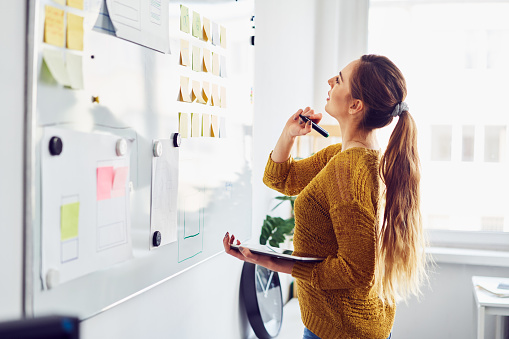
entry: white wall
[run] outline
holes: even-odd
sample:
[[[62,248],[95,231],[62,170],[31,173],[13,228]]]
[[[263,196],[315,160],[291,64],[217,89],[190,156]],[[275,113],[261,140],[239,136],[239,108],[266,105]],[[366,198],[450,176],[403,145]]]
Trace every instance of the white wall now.
[[[20,317],[22,312],[23,228],[23,176],[24,142],[23,138],[25,69],[24,64],[25,57],[26,15],[26,3],[22,1],[0,1],[0,13],[9,13],[0,20],[0,44],[2,51],[0,58],[0,121],[2,121],[2,131],[0,135],[0,157],[2,164],[0,168],[0,267],[1,271],[0,288],[0,319],[7,319]]]

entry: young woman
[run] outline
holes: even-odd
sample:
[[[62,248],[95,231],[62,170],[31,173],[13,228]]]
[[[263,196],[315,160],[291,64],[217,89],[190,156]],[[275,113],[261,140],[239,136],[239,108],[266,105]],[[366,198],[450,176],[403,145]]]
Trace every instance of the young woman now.
[[[288,120],[267,164],[264,177],[264,184],[286,195],[298,195],[294,207],[295,214],[294,255],[327,258],[318,264],[288,261],[257,255],[244,248],[239,252],[229,248],[236,238],[227,233],[223,241],[226,252],[239,259],[261,265],[275,271],[292,274],[296,278],[302,319],[306,327],[304,338],[389,338],[394,321],[396,300],[419,293],[419,287],[425,275],[425,243],[421,222],[419,188],[420,176],[416,126],[404,100],[406,96],[406,83],[400,70],[385,56],[365,55],[346,66],[340,73],[329,80],[330,88],[325,111],[338,121],[342,132],[342,143],[330,146],[303,160],[296,161],[289,155],[295,138],[311,132],[311,124],[301,122],[300,113],[318,123],[323,116],[308,108],[297,112]],[[380,154],[375,130],[390,124],[394,118],[398,119],[384,154]]]

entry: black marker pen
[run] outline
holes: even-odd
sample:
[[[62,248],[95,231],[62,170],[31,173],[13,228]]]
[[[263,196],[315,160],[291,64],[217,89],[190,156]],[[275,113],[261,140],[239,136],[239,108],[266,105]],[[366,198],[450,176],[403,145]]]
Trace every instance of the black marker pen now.
[[[312,127],[313,129],[322,135],[322,136],[327,137],[329,136],[329,133],[306,116],[299,114],[299,117],[306,123],[309,121],[311,121]]]

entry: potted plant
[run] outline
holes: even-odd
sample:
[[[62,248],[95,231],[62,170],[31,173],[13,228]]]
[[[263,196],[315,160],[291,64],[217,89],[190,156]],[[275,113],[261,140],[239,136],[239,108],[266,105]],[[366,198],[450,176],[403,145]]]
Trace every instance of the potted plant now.
[[[279,196],[274,198],[281,201],[270,211],[274,210],[286,201],[289,201],[291,206],[291,217],[287,219],[284,219],[280,217],[274,217],[267,215],[263,223],[261,230],[260,240],[260,244],[264,245],[268,242],[270,246],[277,247],[279,248],[280,244],[286,241],[288,237],[292,237],[295,225],[294,210],[294,202],[297,196]]]

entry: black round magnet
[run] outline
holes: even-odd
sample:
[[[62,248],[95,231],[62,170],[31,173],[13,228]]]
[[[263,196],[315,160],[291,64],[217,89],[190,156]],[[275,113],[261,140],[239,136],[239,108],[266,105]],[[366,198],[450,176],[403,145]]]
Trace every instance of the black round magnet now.
[[[161,233],[159,231],[155,231],[153,235],[153,246],[157,247],[160,246],[161,242]]]
[[[63,149],[63,145],[62,141],[59,137],[55,136],[54,136],[50,139],[49,146],[49,151],[51,155],[55,156],[60,155]]]
[[[174,133],[173,136],[173,143],[174,147],[180,147],[181,141],[181,137],[179,133]]]

